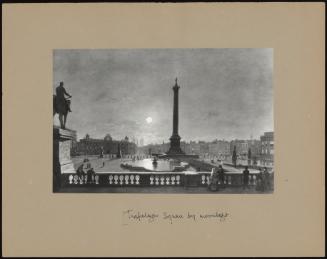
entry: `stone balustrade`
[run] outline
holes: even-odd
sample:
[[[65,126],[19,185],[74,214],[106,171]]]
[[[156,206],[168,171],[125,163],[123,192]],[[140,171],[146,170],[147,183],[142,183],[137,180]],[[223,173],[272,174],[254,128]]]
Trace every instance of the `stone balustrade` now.
[[[108,173],[97,173],[91,176],[72,174],[63,174],[61,179],[63,186],[90,186],[126,187],[130,186],[133,187],[141,186],[139,187],[185,186],[200,186],[204,187],[210,185],[210,173],[206,172],[136,172],[112,172]],[[242,186],[243,180],[243,175],[240,173],[230,173],[226,172],[223,182],[219,180],[218,184],[221,185],[232,187]],[[256,186],[258,183],[258,174],[249,174],[249,186]],[[271,180],[273,176],[271,173]]]

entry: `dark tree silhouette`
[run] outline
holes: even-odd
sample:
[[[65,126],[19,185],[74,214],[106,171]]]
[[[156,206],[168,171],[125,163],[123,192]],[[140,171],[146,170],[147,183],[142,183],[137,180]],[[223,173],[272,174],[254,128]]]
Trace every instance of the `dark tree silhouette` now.
[[[250,165],[252,157],[251,148],[249,148],[248,151],[248,164]]]
[[[121,158],[121,147],[120,143],[118,143],[117,152],[116,158],[117,156],[117,158]]]
[[[237,158],[236,147],[235,145],[234,147],[232,157],[232,162],[234,166],[235,168],[236,166]]]

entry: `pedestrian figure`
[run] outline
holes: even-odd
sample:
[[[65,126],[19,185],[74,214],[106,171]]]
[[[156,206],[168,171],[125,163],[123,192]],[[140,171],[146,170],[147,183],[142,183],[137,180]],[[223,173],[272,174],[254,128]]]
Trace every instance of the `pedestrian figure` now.
[[[247,166],[246,166],[244,171],[243,172],[243,189],[248,188],[249,180],[249,171]]]

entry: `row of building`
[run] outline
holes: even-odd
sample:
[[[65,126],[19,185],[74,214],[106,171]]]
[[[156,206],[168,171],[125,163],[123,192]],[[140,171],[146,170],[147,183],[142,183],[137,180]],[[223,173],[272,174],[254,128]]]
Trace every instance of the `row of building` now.
[[[260,138],[260,140],[250,139],[252,140],[234,140],[230,141],[222,140],[215,140],[211,142],[199,141],[181,142],[181,149],[187,154],[193,154],[205,157],[215,157],[222,160],[227,161],[231,160],[234,148],[239,161],[252,161],[252,163],[259,163],[268,166],[273,166],[274,144],[274,136],[273,132],[265,132]],[[134,141],[130,141],[127,136],[122,140],[113,140],[109,133],[102,139],[96,139],[92,138],[87,134],[84,138],[79,141],[75,141],[72,146],[72,156],[85,155],[117,154],[132,155],[136,154],[141,155],[150,155],[155,153],[159,154],[166,153],[170,147],[170,142],[159,144],[152,144],[144,146],[138,146]]]
[[[73,156],[85,155],[83,156],[92,155],[96,155],[113,154],[117,155],[137,154],[137,145],[133,142],[131,142],[127,136],[122,140],[113,140],[109,133],[102,139],[95,139],[90,137],[88,133],[84,138],[79,141],[75,141],[72,143],[71,154]]]
[[[253,139],[249,140],[234,140],[230,141],[222,140],[215,140],[211,142],[199,141],[181,142],[181,149],[187,154],[193,154],[198,155],[204,157],[215,157],[222,160],[231,160],[232,155],[234,150],[235,149],[238,160],[242,160],[246,161],[250,160],[255,163],[261,163],[262,165],[271,166],[273,165],[274,146],[274,136],[273,132],[265,132],[260,138],[260,140]],[[146,154],[157,153],[166,153],[169,149],[171,143],[164,143],[160,144],[152,144],[141,147],[138,147],[138,153]]]

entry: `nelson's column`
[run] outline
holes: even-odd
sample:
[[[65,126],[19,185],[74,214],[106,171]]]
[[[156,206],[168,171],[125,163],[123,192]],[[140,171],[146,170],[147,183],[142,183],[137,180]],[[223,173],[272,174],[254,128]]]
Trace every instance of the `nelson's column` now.
[[[169,155],[183,155],[184,153],[181,149],[180,144],[180,140],[181,138],[178,133],[178,129],[179,111],[178,103],[179,101],[179,97],[178,95],[180,86],[178,86],[177,81],[177,77],[175,80],[175,84],[172,89],[173,89],[174,93],[173,115],[173,132],[171,137],[170,138],[170,148],[168,152],[166,153]]]

